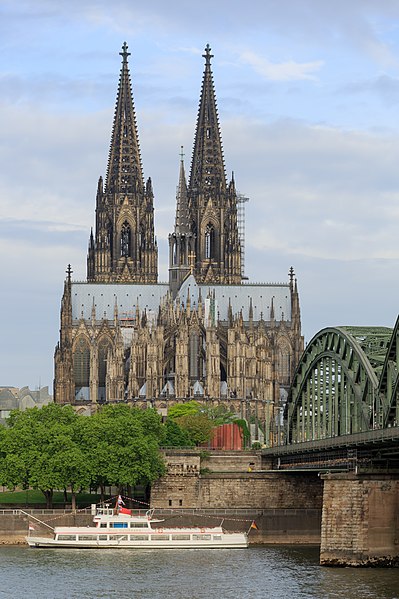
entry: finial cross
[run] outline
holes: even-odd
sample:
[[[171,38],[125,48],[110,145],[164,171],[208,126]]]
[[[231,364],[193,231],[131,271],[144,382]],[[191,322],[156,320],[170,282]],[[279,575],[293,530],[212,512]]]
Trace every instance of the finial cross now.
[[[68,264],[66,272],[68,281],[69,283],[71,280],[71,276],[73,272],[71,268],[71,266],[72,265]]]
[[[206,61],[206,65],[210,65],[211,58],[213,58],[213,56],[211,53],[211,49],[208,43],[205,48],[205,53],[206,54],[202,55],[205,59]]]
[[[181,146],[180,157],[180,158],[183,163],[184,158],[184,154],[185,156],[183,149],[183,145]]]
[[[126,40],[123,44],[122,48],[122,52],[118,53],[122,56],[123,60],[123,63],[126,63],[127,61],[128,56],[132,55],[130,54],[132,53],[128,52],[128,46],[126,42]]]

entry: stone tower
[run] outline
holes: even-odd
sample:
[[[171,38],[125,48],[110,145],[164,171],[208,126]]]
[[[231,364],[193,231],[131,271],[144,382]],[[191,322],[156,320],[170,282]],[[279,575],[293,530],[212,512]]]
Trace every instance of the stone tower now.
[[[101,176],[98,183],[96,202],[96,215],[95,236],[91,231],[87,262],[87,278],[89,282],[130,282],[153,283],[157,282],[157,262],[158,256],[157,245],[154,235],[154,216],[152,182],[150,178],[144,183],[134,105],[129,72],[127,46],[124,42],[121,54],[122,62],[112,132],[105,187]]]
[[[169,236],[170,254],[170,287],[174,295],[177,291],[188,272],[192,273],[198,283],[206,283],[232,285],[241,283],[241,251],[237,223],[237,197],[233,178],[227,185],[215,92],[211,67],[211,50],[208,44],[205,49],[205,67],[200,98],[189,182],[188,187],[185,178],[183,160],[181,160],[177,200],[176,220],[174,233]]]
[[[208,45],[204,51],[205,64],[195,134],[190,175],[187,184],[182,151],[177,192],[174,231],[169,237],[169,283],[157,283],[157,248],[154,236],[152,181],[144,184],[128,65],[128,51],[124,44],[106,180],[98,183],[95,233],[90,235],[87,282],[73,281],[68,267],[61,307],[60,339],[55,351],[54,397],[57,403],[72,403],[83,413],[90,413],[105,402],[126,401],[143,408],[153,406],[166,415],[170,406],[193,398],[208,407],[223,406],[255,426],[267,443],[272,439],[303,345],[298,287],[293,268],[289,272],[289,280],[281,283],[250,283],[241,279],[241,251],[237,223],[237,196],[233,179],[227,184],[211,65],[211,53]]]

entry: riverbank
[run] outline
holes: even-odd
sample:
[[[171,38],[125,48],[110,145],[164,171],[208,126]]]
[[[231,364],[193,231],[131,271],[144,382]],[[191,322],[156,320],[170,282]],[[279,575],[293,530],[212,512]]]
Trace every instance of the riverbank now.
[[[302,510],[290,509],[252,510],[204,510],[200,512],[192,510],[157,510],[156,516],[164,520],[164,527],[173,526],[202,526],[205,521],[207,526],[214,526],[222,524],[226,530],[249,532],[249,540],[251,545],[261,544],[280,545],[320,545],[321,515],[320,510],[308,509]],[[38,532],[47,534],[51,531],[44,525],[53,526],[87,526],[91,524],[93,517],[89,509],[75,513],[68,512],[61,510],[52,510],[48,514],[46,510],[21,510],[17,508],[11,510],[0,510],[0,545],[18,545],[26,543],[25,538],[28,534],[29,521]],[[250,526],[253,521],[256,525],[256,529]],[[36,521],[40,520],[43,524]]]

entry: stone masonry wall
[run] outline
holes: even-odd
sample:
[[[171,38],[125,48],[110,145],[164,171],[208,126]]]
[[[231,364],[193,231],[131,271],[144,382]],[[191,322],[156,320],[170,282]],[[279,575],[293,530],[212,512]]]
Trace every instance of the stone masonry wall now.
[[[168,469],[168,474],[152,486],[151,504],[157,508],[234,509],[238,508],[253,509],[321,509],[322,501],[322,481],[314,474],[274,473],[259,470],[261,463],[260,455],[253,452],[239,452],[235,455],[228,452],[215,453],[174,451],[165,453],[165,459]]]
[[[399,562],[399,475],[370,475],[336,474],[324,476],[324,486],[320,559],[322,565],[355,565],[359,566],[380,565],[391,565]]]

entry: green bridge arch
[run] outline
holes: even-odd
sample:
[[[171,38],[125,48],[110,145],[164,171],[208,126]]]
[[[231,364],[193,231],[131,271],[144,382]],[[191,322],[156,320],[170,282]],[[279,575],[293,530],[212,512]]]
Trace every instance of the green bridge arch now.
[[[349,326],[323,329],[316,334],[307,346],[296,369],[288,397],[286,410],[288,443],[295,443],[321,439],[392,426],[397,426],[399,419],[398,397],[399,385],[399,317],[394,328],[382,327],[353,327]]]

